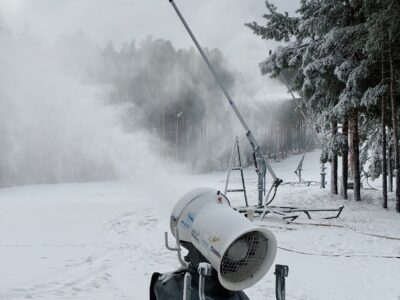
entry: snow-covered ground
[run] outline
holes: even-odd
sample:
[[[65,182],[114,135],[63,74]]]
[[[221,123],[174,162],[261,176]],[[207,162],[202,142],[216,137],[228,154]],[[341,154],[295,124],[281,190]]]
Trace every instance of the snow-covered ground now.
[[[195,187],[208,186],[223,189],[226,173],[216,173],[201,175],[172,175],[164,172],[160,175],[144,176],[135,179],[109,182],[42,185],[0,189],[0,299],[94,299],[98,300],[119,299],[148,299],[148,284],[153,271],[163,272],[175,270],[179,265],[175,255],[164,248],[163,233],[169,229],[169,216],[175,202],[186,192]],[[290,269],[287,281],[287,299],[386,299],[400,300],[400,216],[394,212],[393,194],[388,212],[379,208],[380,191],[363,191],[364,202],[345,201],[330,195],[329,190],[316,187],[291,187],[286,185],[279,188],[274,205],[293,205],[301,207],[337,207],[345,205],[342,217],[328,221],[317,218],[310,221],[303,217],[296,220],[296,224],[287,224],[276,217],[269,217],[262,224],[270,228],[277,237],[279,249],[275,263],[288,264]],[[274,276],[272,270],[266,277],[245,292],[254,300],[274,299]],[[300,156],[291,156],[285,161],[271,163],[277,174],[286,181],[297,180],[293,172],[299,162]],[[307,154],[304,164],[304,180],[319,180],[318,152]],[[256,175],[252,169],[247,169],[246,177],[250,201],[255,204]],[[232,186],[239,183],[239,177],[235,173],[232,177]],[[240,200],[235,197],[232,202],[238,204]]]

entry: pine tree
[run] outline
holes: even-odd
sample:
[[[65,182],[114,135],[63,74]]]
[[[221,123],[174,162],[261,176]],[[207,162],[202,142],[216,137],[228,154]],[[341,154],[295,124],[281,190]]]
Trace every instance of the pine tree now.
[[[332,158],[331,165],[331,193],[337,195],[338,193],[338,154],[336,153],[334,153]],[[338,131],[338,125],[336,120],[332,121],[332,135],[335,136],[337,135]]]
[[[398,129],[398,112],[396,100],[395,95],[395,75],[393,59],[393,50],[391,44],[389,47],[389,54],[390,76],[390,94],[392,110],[392,115],[393,137],[394,153],[395,159],[396,181],[396,211],[400,213],[400,152],[398,138],[399,138]]]
[[[388,196],[387,193],[387,164],[386,149],[387,145],[386,132],[386,96],[382,96],[381,99],[381,118],[382,150],[382,207],[386,209],[387,207]],[[384,82],[385,78],[384,59],[382,55],[382,82]]]
[[[371,58],[376,57],[383,58],[382,63],[383,71],[385,74],[381,84],[377,86],[376,90],[379,90],[382,97],[382,122],[386,122],[384,115],[386,115],[386,98],[390,99],[391,112],[392,140],[394,160],[394,169],[399,171],[400,163],[399,159],[398,126],[398,115],[397,108],[398,102],[396,99],[399,93],[396,87],[396,78],[399,66],[398,62],[398,55],[393,55],[398,53],[400,40],[400,5],[399,1],[383,0],[370,0],[365,3],[364,8],[368,18],[369,32],[365,50]],[[400,176],[396,176],[396,210],[400,213]],[[389,166],[390,174],[392,171],[392,167],[390,159],[391,155],[389,155]],[[383,206],[386,206],[385,194],[383,196]],[[389,175],[389,190],[391,187],[391,175]],[[389,154],[391,154],[391,145],[389,145]],[[386,152],[381,156],[385,160]],[[382,131],[386,129],[382,123]],[[382,162],[383,168],[386,163]],[[382,176],[385,176],[384,170]]]
[[[350,0],[346,1],[328,0],[302,0],[296,17],[291,17],[286,13],[280,14],[275,7],[266,0],[267,12],[264,16],[267,24],[261,25],[254,22],[246,25],[264,39],[273,39],[287,44],[277,48],[260,66],[262,74],[268,74],[274,78],[279,76],[282,71],[289,71],[295,74],[290,86],[302,95],[301,108],[316,119],[314,126],[327,137],[324,140],[322,160],[331,160],[334,168],[335,155],[346,155],[350,153],[350,164],[354,181],[354,200],[361,200],[361,172],[368,159],[372,178],[382,175],[383,191],[382,195],[384,207],[386,202],[386,176],[387,136],[389,132],[392,136],[389,154],[393,146],[394,168],[399,176],[396,177],[396,210],[400,212],[400,159],[397,106],[400,93],[398,86],[400,59],[400,2],[391,0]],[[348,123],[349,142],[344,139],[345,127],[342,131],[342,139],[335,136],[335,119]],[[382,67],[387,71],[389,80],[382,79]],[[390,125],[386,116],[389,111],[392,118]],[[391,110],[386,107],[390,98]],[[333,180],[332,185],[333,194],[335,189]],[[348,164],[344,158],[343,165]],[[343,173],[344,180],[348,175]],[[331,174],[335,177],[334,169]],[[389,158],[389,171],[391,166]],[[327,133],[333,130],[333,134]]]
[[[355,13],[362,1],[352,1],[356,7],[351,6],[349,2],[341,2],[330,0],[323,1],[302,1],[299,11],[300,17],[292,18],[285,14],[278,14],[275,7],[271,7],[267,1],[268,14],[264,15],[267,20],[266,26],[261,26],[256,23],[246,24],[252,29],[254,33],[266,39],[293,41],[284,47],[279,47],[261,66],[262,73],[277,77],[283,69],[295,70],[296,74],[291,86],[303,93],[303,105],[310,115],[315,115],[319,119],[320,129],[324,131],[330,127],[330,123],[351,111],[358,111],[362,94],[358,89],[357,83],[361,76],[360,71],[363,66],[361,62],[361,56],[354,44],[354,37],[365,29],[357,25],[358,19]],[[324,154],[322,159],[330,157],[335,167],[335,159],[339,145],[334,143],[340,141],[333,133],[330,147],[324,147],[328,152]],[[356,177],[358,181],[355,185],[358,190],[355,194],[360,196],[360,171],[358,166],[356,170]],[[332,192],[337,193],[334,175]],[[355,160],[359,160],[358,149],[352,152],[356,153]],[[339,67],[340,74],[336,74]],[[356,140],[355,147],[359,147]]]
[[[342,150],[342,181],[343,197],[344,199],[348,199],[348,147],[348,119],[347,115],[345,115],[343,123],[342,132],[344,140],[344,146]]]

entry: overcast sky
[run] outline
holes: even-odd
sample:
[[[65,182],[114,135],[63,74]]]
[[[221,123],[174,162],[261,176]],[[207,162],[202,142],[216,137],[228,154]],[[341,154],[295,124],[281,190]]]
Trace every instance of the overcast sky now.
[[[103,45],[110,40],[117,46],[134,38],[139,41],[148,34],[156,38],[163,38],[171,40],[176,47],[191,47],[192,43],[172,8],[167,0],[0,0],[0,16],[5,24],[17,33],[27,28],[36,35],[51,41],[64,34],[72,33],[81,30],[87,34],[93,42]],[[263,0],[175,0],[202,45],[206,47],[217,47],[221,49],[237,69],[255,74],[259,72],[257,64],[266,57],[268,50],[277,46],[273,43],[268,43],[253,35],[249,29],[243,26],[244,22],[257,21],[262,21],[261,15],[266,11]],[[293,13],[299,5],[299,0],[273,0],[280,9]]]

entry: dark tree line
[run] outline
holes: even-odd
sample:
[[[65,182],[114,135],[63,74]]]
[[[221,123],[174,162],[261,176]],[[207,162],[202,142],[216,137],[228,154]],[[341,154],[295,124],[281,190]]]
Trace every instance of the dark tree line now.
[[[111,102],[130,105],[129,113],[125,117],[127,130],[134,130],[138,126],[147,129],[152,135],[156,144],[162,143],[162,154],[169,158],[190,164],[193,169],[204,171],[227,168],[231,148],[235,136],[244,133],[206,66],[195,50],[175,49],[168,40],[148,38],[138,46],[134,41],[118,50],[110,43],[102,52],[102,66],[97,72],[97,81],[112,85]],[[252,98],[239,102],[240,108],[251,125],[269,157],[275,159],[282,159],[292,152],[301,152],[308,144],[309,134],[302,116],[297,109],[294,100],[275,101],[264,103],[254,103]],[[230,68],[221,51],[215,49],[206,51],[227,87],[234,92],[240,83],[236,79],[238,74]],[[247,146],[247,141],[244,136],[241,146],[245,155],[244,164],[252,163],[251,149]]]

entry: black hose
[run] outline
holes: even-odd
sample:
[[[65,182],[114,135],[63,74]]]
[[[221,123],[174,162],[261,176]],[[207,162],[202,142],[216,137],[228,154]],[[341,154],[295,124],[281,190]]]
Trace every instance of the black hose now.
[[[275,198],[277,191],[278,186],[277,188],[277,186],[273,185],[271,188],[270,192],[272,189],[272,188],[276,188],[274,189],[274,193],[270,201],[265,204],[265,206],[267,206],[272,203]],[[269,191],[268,196],[270,193]]]
[[[288,275],[289,269],[289,267],[285,265],[281,265],[277,264],[275,267],[276,284],[276,299],[279,300],[285,300],[285,289],[286,291],[285,284],[285,279]]]
[[[277,277],[276,280],[276,299],[279,300],[285,300],[285,279],[281,277]]]

